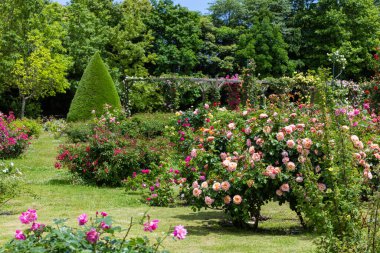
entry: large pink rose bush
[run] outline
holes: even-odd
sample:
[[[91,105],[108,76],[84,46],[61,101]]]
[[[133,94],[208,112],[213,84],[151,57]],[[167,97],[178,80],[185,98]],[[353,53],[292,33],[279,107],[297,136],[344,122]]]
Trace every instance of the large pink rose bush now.
[[[252,220],[257,228],[261,206],[269,201],[288,202],[304,223],[301,213],[310,216],[305,206],[313,203],[313,195],[318,195],[318,200],[326,201],[330,192],[335,186],[335,172],[331,167],[331,161],[340,151],[339,144],[334,142],[338,134],[342,136],[348,149],[344,155],[349,157],[351,169],[355,170],[357,180],[367,188],[376,185],[380,152],[376,137],[379,129],[378,123],[373,121],[370,109],[339,108],[336,114],[326,113],[310,105],[301,105],[278,108],[273,103],[267,109],[248,109],[244,111],[229,111],[219,108],[211,108],[207,105],[196,110],[178,113],[177,126],[173,135],[184,157],[181,163],[182,191],[189,203],[193,205],[194,210],[204,208],[222,208],[231,218],[235,225],[244,226]]]

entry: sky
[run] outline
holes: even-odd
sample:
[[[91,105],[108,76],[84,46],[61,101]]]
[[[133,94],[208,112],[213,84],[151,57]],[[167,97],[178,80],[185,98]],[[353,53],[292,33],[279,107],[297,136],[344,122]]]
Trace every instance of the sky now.
[[[209,2],[211,2],[211,0],[173,0],[174,3],[179,4],[183,6],[188,7],[190,10],[199,11],[203,13],[207,13],[208,3]],[[56,1],[63,4],[67,2],[69,2],[69,0],[54,0]]]

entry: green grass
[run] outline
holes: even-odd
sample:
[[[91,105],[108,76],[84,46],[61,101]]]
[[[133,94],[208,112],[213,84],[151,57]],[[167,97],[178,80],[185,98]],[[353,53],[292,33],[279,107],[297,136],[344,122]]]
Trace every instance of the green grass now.
[[[247,230],[242,231],[228,226],[221,225],[220,221],[224,218],[223,212],[212,210],[203,210],[197,213],[192,212],[189,207],[163,208],[158,207],[150,208],[140,203],[138,194],[126,194],[122,188],[102,188],[73,184],[73,179],[67,171],[53,169],[58,145],[63,142],[54,140],[44,132],[38,140],[34,141],[24,157],[12,161],[23,171],[28,191],[12,201],[3,211],[11,211],[13,215],[0,215],[0,245],[12,238],[15,230],[23,227],[18,220],[19,214],[29,208],[37,209],[40,222],[49,223],[55,218],[69,218],[69,224],[76,225],[76,217],[80,214],[85,212],[91,214],[98,210],[109,212],[114,218],[116,224],[127,227],[130,217],[140,218],[147,209],[152,218],[161,220],[157,233],[147,234],[150,238],[159,237],[161,232],[169,231],[170,227],[180,224],[185,226],[188,230],[188,236],[185,240],[175,242],[168,238],[163,245],[172,252],[258,252],[263,253],[278,252],[311,252],[314,248],[312,242],[315,235],[303,232],[299,225],[296,215],[286,206],[279,206],[273,202],[264,207],[262,214],[271,218],[260,224],[260,231],[254,232]],[[134,226],[130,236],[146,234],[139,226]]]

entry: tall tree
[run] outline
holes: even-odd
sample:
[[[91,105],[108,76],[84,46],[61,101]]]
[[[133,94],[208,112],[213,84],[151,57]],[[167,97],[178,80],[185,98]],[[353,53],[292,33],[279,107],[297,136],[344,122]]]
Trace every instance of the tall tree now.
[[[302,12],[302,16],[299,16],[299,23],[298,25],[301,29],[304,43],[300,51],[302,52],[301,56],[306,65],[305,68],[317,68],[323,66],[327,67],[331,65],[326,54],[338,50],[347,58],[347,65],[344,77],[358,79],[362,76],[368,76],[370,72],[371,52],[378,43],[380,22],[379,8],[376,7],[373,0],[321,0],[316,3],[312,4],[308,10]]]
[[[200,14],[194,11],[190,11],[186,8],[179,5],[174,5],[172,0],[160,0],[158,1],[152,0],[153,10],[148,22],[149,29],[153,30],[153,35],[155,39],[153,52],[157,54],[156,66],[153,73],[157,74],[168,73],[191,74],[198,63],[198,58],[197,53],[200,49],[202,44],[200,37],[201,33],[200,22]]]
[[[36,0],[4,0],[0,5],[1,27],[2,27],[0,43],[0,66],[2,74],[1,81],[6,84],[19,90],[19,94],[22,100],[21,113],[21,117],[24,116],[26,100],[34,98],[36,99],[48,96],[52,96],[59,92],[64,92],[69,85],[65,77],[70,61],[65,55],[65,50],[62,45],[62,38],[65,36],[64,29],[61,22],[63,18],[63,7],[56,3],[51,5],[48,1]]]
[[[287,50],[287,45],[284,41],[278,25],[271,23],[270,18],[266,16],[261,20],[257,17],[252,25],[252,28],[248,29],[245,33],[240,36],[239,45],[239,49],[237,53],[242,67],[247,66],[249,60],[253,59],[257,65],[256,70],[257,73],[264,77],[269,76],[281,76],[285,74],[293,72],[293,66],[289,60]]]
[[[211,12],[211,16],[215,25],[218,26],[223,26],[234,27],[244,25],[245,7],[242,0],[216,0],[210,4],[209,11]]]
[[[106,46],[109,42],[110,27],[107,22],[111,20],[110,5],[112,6],[112,0],[98,1],[100,0],[72,0],[68,7],[67,26],[68,33],[64,44],[68,51],[69,56],[73,58],[73,64],[69,72],[69,78],[75,81],[79,81],[89,60],[95,52],[99,52],[104,56],[106,53]]]
[[[123,76],[127,75],[132,76],[146,76],[148,72],[145,65],[153,61],[156,56],[154,53],[149,53],[149,51],[152,47],[152,43],[154,38],[151,30],[149,30],[145,22],[149,16],[152,9],[152,7],[149,0],[142,0],[138,1],[132,0],[125,0],[117,7],[120,11],[120,18],[116,25],[111,29],[110,52],[109,63],[115,68],[119,68],[119,73]]]

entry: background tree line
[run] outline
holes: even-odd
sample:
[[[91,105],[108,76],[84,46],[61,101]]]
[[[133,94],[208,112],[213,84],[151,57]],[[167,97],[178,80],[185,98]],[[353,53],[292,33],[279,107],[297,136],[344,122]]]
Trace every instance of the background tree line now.
[[[256,74],[261,78],[291,75],[296,71],[303,71],[331,66],[326,54],[338,50],[346,57],[348,63],[343,78],[358,80],[372,76],[373,55],[379,43],[380,22],[379,1],[366,0],[215,0],[210,4],[208,16],[175,4],[170,0],[126,0],[115,2],[111,0],[72,0],[66,7],[48,0],[3,0],[0,4],[0,110],[20,110],[21,106],[27,104],[26,112],[38,112],[41,101],[45,113],[65,112],[88,61],[93,54],[98,51],[106,63],[115,82],[119,85],[124,76],[141,76],[170,74],[212,77],[240,73],[253,59],[256,65]],[[58,94],[68,90],[66,95]]]

